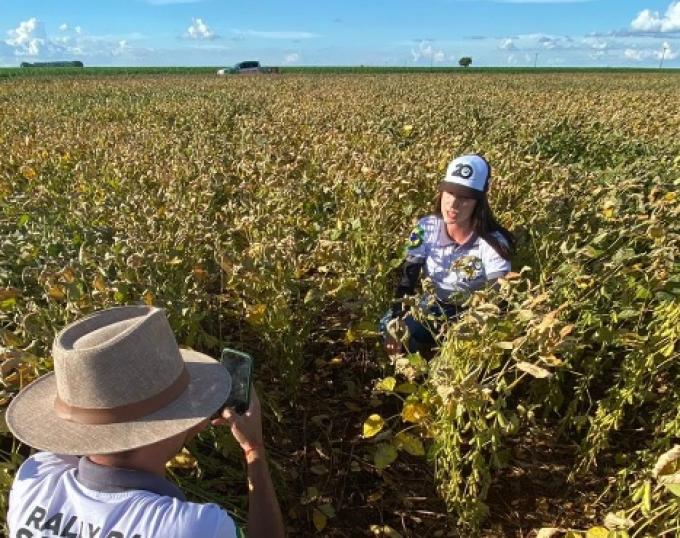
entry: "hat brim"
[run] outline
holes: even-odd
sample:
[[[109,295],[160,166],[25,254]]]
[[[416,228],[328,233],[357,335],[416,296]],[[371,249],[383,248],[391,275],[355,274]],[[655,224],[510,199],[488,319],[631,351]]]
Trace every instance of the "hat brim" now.
[[[6,419],[8,427],[19,440],[32,447],[66,455],[90,455],[120,452],[151,444],[171,437],[194,427],[218,410],[226,400],[231,389],[231,379],[229,374],[219,362],[209,356],[190,350],[180,349],[190,378],[189,385],[181,395],[164,408],[131,422],[96,425],[82,424],[61,419],[55,412],[53,404],[56,394],[56,379],[53,373],[44,375],[33,382],[14,398],[7,410]]]
[[[470,198],[478,199],[483,199],[484,195],[484,192],[472,188],[464,185],[462,185],[448,181],[442,181],[438,187],[438,192],[446,192],[460,196]]]

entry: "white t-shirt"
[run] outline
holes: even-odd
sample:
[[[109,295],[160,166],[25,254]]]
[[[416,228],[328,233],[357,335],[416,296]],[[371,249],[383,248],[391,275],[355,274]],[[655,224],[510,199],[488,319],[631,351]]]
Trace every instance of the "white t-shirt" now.
[[[453,292],[469,293],[482,287],[488,280],[500,277],[509,272],[511,268],[510,261],[503,258],[483,238],[473,235],[465,244],[459,245],[450,238],[446,230],[446,226],[442,218],[436,215],[431,215],[420,219],[409,240],[410,244],[407,255],[407,261],[412,262],[425,261],[425,276],[429,277],[435,285],[437,297],[444,301],[450,298]],[[496,232],[495,235],[503,244],[507,244],[502,234]]]
[[[215,504],[199,504],[141,489],[134,489],[115,491],[99,491],[85,487],[77,478],[79,461],[76,457],[56,455],[48,452],[41,452],[27,459],[19,469],[11,490],[7,518],[11,538],[219,538],[237,538],[241,533],[228,513]],[[168,481],[168,489],[175,489]]]

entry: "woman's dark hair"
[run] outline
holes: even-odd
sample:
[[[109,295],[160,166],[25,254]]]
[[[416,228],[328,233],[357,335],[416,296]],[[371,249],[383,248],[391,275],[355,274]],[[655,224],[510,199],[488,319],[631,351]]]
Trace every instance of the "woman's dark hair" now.
[[[489,205],[485,192],[483,197],[477,201],[471,217],[473,230],[476,234],[487,242],[500,256],[509,261],[515,246],[515,238],[511,232],[497,222]],[[442,217],[441,208],[441,192],[438,192],[434,202],[434,212],[437,216]],[[497,231],[505,240],[507,244],[500,240],[495,234]]]

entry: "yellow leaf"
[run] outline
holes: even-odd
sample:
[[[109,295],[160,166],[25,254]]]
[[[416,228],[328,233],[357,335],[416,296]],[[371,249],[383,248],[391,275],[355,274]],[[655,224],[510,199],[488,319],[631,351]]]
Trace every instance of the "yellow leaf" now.
[[[374,535],[379,537],[394,538],[402,538],[401,534],[389,526],[387,525],[371,525],[370,530]]]
[[[318,532],[322,531],[326,527],[327,523],[327,516],[317,508],[314,508],[313,511],[312,518],[314,526]]]
[[[267,309],[267,305],[260,303],[247,308],[246,316],[246,320],[252,325],[259,325],[263,324],[265,316]]]
[[[376,468],[381,470],[386,468],[393,463],[396,459],[398,454],[396,449],[392,444],[383,443],[378,446],[374,455],[374,463]]]
[[[363,438],[370,438],[374,436],[382,430],[384,426],[384,420],[380,415],[376,414],[372,414],[363,424]]]
[[[30,181],[36,178],[37,176],[35,169],[30,166],[23,166],[21,170],[23,175],[26,179]]]
[[[604,527],[594,527],[589,529],[586,533],[586,538],[608,538],[609,534],[609,530]]]
[[[390,392],[394,391],[396,384],[396,379],[393,377],[387,377],[380,380],[375,386],[375,390],[379,391]]]
[[[184,447],[181,452],[177,454],[174,458],[166,463],[166,468],[185,469],[195,469],[198,465],[197,461],[193,455]]]
[[[420,439],[413,435],[402,431],[396,435],[393,441],[397,449],[403,450],[412,455],[417,456],[423,456],[425,453],[424,447]]]
[[[153,306],[155,298],[153,293],[152,292],[147,290],[143,295],[143,299],[144,303],[148,306]]]
[[[413,125],[409,124],[407,124],[402,127],[402,131],[403,135],[407,136],[410,135],[413,130]]]
[[[515,366],[515,368],[522,371],[527,373],[536,378],[548,378],[552,376],[552,373],[545,369],[530,363],[523,361],[519,361]]]
[[[424,404],[420,403],[408,403],[403,406],[402,412],[402,418],[405,422],[416,423],[420,423],[427,417],[428,413],[428,408]]]
[[[101,292],[105,290],[106,288],[106,283],[102,275],[98,274],[94,278],[93,282],[93,286],[96,290]]]
[[[64,291],[58,286],[52,286],[48,289],[47,293],[48,297],[52,299],[57,301],[61,301],[65,300],[66,297]]]

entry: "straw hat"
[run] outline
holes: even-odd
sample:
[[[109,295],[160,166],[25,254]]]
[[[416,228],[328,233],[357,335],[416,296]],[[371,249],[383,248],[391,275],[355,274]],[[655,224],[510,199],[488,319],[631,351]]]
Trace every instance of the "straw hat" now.
[[[84,455],[119,452],[154,443],[192,428],[220,408],[231,390],[231,378],[219,362],[201,353],[179,348],[163,310],[145,306],[126,306],[96,312],[67,326],[56,337],[53,344],[54,372],[41,377],[22,390],[12,401],[6,413],[6,421],[13,434],[21,441],[33,447],[61,454]]]

